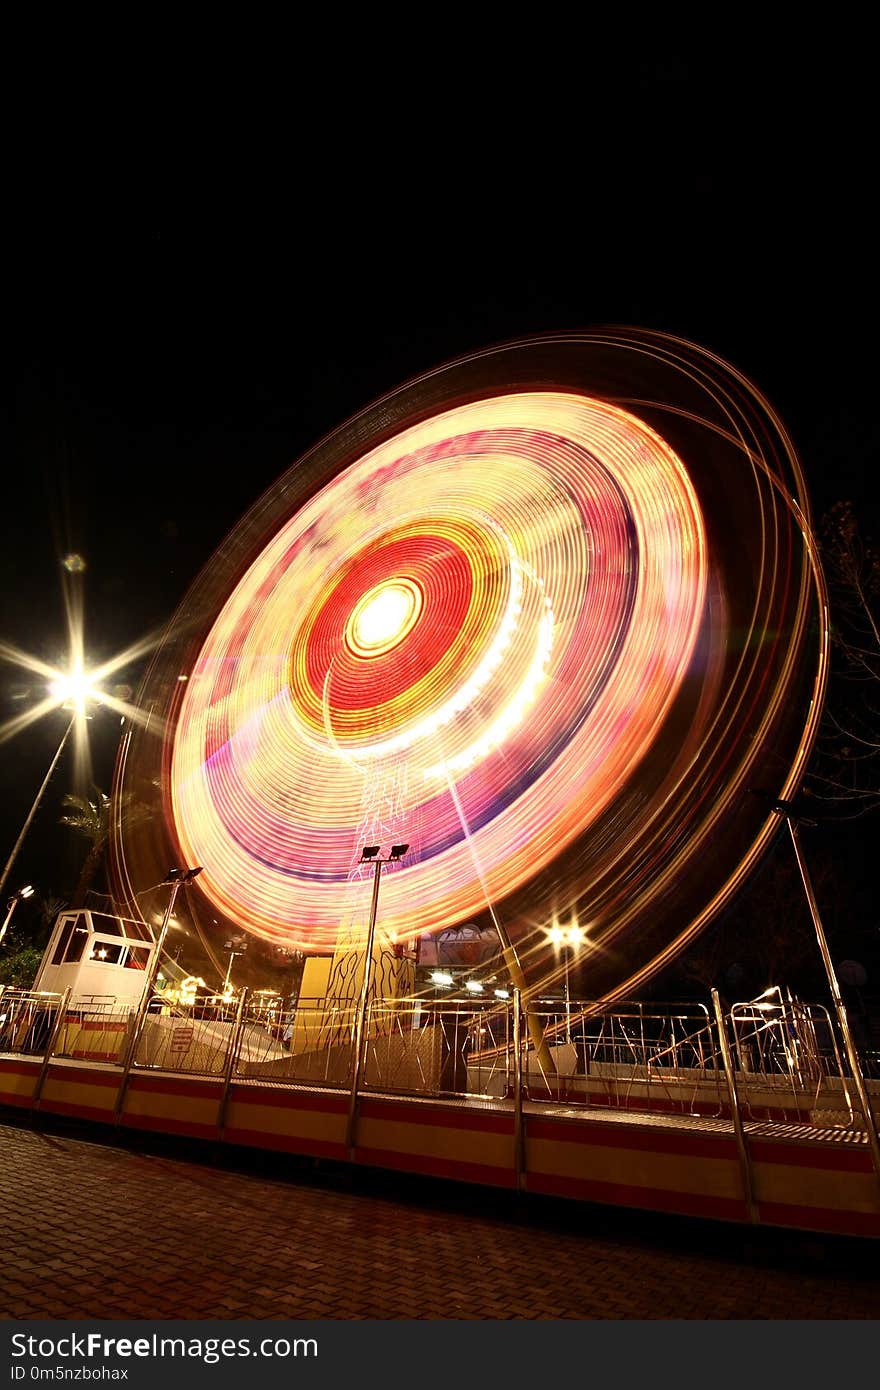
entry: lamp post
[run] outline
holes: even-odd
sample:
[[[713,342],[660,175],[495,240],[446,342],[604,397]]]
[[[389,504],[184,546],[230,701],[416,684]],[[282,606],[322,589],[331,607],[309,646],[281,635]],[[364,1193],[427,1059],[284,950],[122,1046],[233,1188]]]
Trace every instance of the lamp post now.
[[[393,844],[387,857],[382,859],[378,845],[363,847],[359,863],[373,863],[373,880],[369,922],[365,950],[364,968],[355,1031],[351,1094],[348,1118],[346,1143],[349,1149],[353,1149],[356,1118],[358,1091],[363,1064],[367,1013],[381,871],[383,865],[400,861],[409,849],[409,844]]]
[[[201,866],[192,868],[171,868],[162,883],[171,886],[171,891],[163,918],[147,978],[126,1048],[122,1075],[115,1105],[115,1118],[118,1123],[122,1112],[137,1040],[141,1032],[159,971],[161,956],[178,893],[181,887],[196,878],[203,871]]]
[[[8,899],[6,916],[0,928],[0,944],[2,944],[10,924],[15,908],[19,901],[31,897],[35,891],[32,885],[25,885]]]
[[[162,883],[171,885],[171,891],[158,936],[148,978],[141,1002],[138,1023],[145,1012],[154,989],[160,965],[161,957],[173,913],[177,895],[181,887],[195,879],[203,871],[201,867],[188,868],[171,868]]]
[[[58,763],[69,736],[76,723],[80,713],[79,709],[75,709],[55,752],[46,774],[7,861],[0,877],[0,895],[1,897],[10,872]]]
[[[566,1022],[566,1042],[571,1042],[570,1012],[569,963],[569,951],[575,952],[585,939],[585,934],[582,928],[573,924],[568,929],[555,924],[549,930],[547,934],[550,941],[563,952],[564,977],[564,991]]]

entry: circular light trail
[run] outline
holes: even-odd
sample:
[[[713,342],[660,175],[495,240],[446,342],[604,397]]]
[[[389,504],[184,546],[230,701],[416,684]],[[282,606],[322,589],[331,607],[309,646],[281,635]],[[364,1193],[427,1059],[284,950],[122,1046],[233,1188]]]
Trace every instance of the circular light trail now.
[[[390,877],[383,896],[383,924],[406,940],[471,915],[519,887],[595,820],[643,755],[679,688],[696,640],[706,589],[705,537],[698,502],[681,461],[647,425],[615,406],[565,393],[530,392],[469,403],[402,432],[343,471],[286,524],[233,591],[202,647],[183,700],[170,769],[173,813],[184,856],[205,866],[206,890],[214,905],[256,932],[289,921],[297,945],[333,950],[349,892],[348,873],[370,765],[405,758],[409,770],[404,818],[419,813],[423,830],[419,862]],[[401,563],[419,578],[400,579]]]
[[[145,684],[140,703],[164,713],[163,735],[134,730],[120,757],[117,782],[162,805],[152,838],[115,837],[117,876],[130,898],[167,851],[205,867],[197,885],[217,917],[284,946],[332,953],[348,915],[365,805],[396,777],[395,823],[418,849],[382,886],[382,929],[401,942],[499,911],[529,978],[538,983],[557,969],[545,930],[558,913],[587,934],[582,952],[600,989],[613,989],[648,974],[721,906],[768,839],[768,820],[747,800],[747,785],[767,773],[781,794],[796,776],[809,748],[822,679],[804,655],[810,612],[809,573],[802,543],[808,517],[797,460],[769,407],[740,376],[705,352],[672,339],[620,332],[514,345],[456,363],[402,389],[333,435],[261,501],[189,596]]]
[[[345,642],[356,656],[366,657],[383,655],[390,651],[406,637],[420,616],[423,602],[422,591],[416,583],[402,577],[382,582],[365,594],[358,602],[345,629]]]

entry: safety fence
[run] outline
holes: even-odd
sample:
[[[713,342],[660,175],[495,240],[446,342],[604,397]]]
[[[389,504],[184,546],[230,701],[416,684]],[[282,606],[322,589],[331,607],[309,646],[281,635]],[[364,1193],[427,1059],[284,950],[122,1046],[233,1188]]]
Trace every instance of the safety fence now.
[[[436,1097],[502,1099],[590,1108],[728,1117],[735,1105],[744,1119],[825,1124],[857,1129],[864,1124],[827,1009],[782,997],[735,1004],[723,1019],[728,1065],[717,1020],[704,1005],[626,1003],[604,1010],[587,1001],[511,1001],[426,997],[370,1000],[365,1011],[360,1066],[355,1065],[358,1005],[324,998],[276,1002],[270,1010],[259,996],[242,992],[236,999],[173,1005],[157,994],[138,1023],[138,1012],[97,996],[69,1005],[64,996],[7,988],[0,990],[0,1051],[21,1055],[91,1060],[122,1067],[125,1073],[154,1070],[228,1079],[249,1078],[283,1084]],[[873,1084],[874,1110],[880,1109],[880,1086]]]
[[[8,1052],[26,1056],[43,1056],[54,1031],[63,996],[8,987],[0,989],[0,1052]]]

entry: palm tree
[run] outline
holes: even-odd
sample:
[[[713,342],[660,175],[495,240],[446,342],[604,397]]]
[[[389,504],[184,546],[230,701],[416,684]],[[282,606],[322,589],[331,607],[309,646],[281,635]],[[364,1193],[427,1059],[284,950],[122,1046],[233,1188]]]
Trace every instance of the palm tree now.
[[[92,797],[85,797],[72,793],[65,794],[62,805],[67,809],[59,822],[90,841],[90,845],[71,903],[74,908],[84,905],[86,895],[104,856],[109,838],[113,811],[118,809],[129,826],[150,818],[151,812],[144,803],[133,803],[131,792],[124,792],[114,805],[110,797],[94,785]]]
[[[40,928],[38,938],[41,943],[45,944],[49,937],[58,914],[68,906],[67,899],[56,896],[51,890],[39,898],[39,918]]]

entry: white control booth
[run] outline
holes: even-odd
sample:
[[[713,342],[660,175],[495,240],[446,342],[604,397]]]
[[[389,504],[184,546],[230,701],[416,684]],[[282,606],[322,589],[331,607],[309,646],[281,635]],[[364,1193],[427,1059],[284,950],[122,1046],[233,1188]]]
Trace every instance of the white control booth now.
[[[70,1007],[100,1003],[105,1007],[116,1009],[136,1007],[140,1002],[151,965],[157,937],[148,923],[85,909],[65,911],[59,914],[33,986],[37,990],[61,993],[71,988]]]

